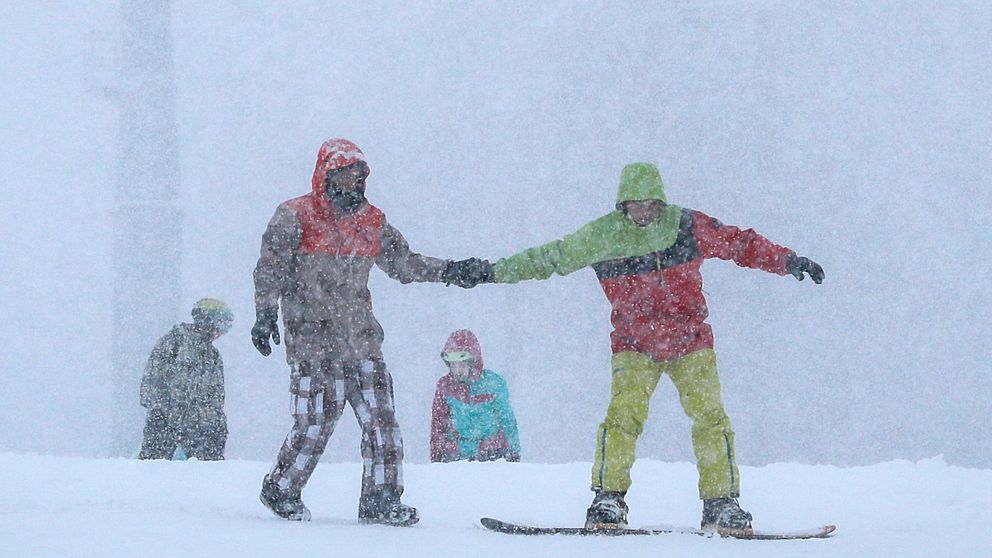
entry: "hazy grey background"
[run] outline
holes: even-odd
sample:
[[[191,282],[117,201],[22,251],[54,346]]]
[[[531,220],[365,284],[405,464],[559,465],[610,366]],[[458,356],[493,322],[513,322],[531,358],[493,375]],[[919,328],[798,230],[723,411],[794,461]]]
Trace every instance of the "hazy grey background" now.
[[[948,462],[992,468],[989,296],[990,227],[992,5],[986,2],[504,2],[313,2],[177,1],[172,12],[182,168],[184,306],[205,295],[226,299],[238,315],[234,330],[217,343],[227,363],[228,457],[272,460],[291,423],[283,350],[264,360],[251,346],[248,333],[253,321],[251,274],[263,228],[278,202],[308,192],[316,150],[329,137],[349,137],[362,147],[371,163],[368,195],[421,253],[443,257],[500,257],[561,236],[612,208],[620,167],[635,159],[659,164],[671,201],[756,230],[822,263],[828,278],[821,287],[714,261],[703,266],[724,391],[743,464],[792,461],[843,465],[944,454]],[[113,86],[119,18],[116,2],[6,2],[0,24],[0,240],[0,450],[104,456],[110,437],[111,211],[116,161],[117,109],[100,91]],[[436,285],[401,285],[374,271],[371,284],[410,460],[426,461],[431,395],[443,368],[436,355],[450,330],[469,326],[481,337],[488,366],[506,375],[520,426],[525,461],[590,460],[595,428],[605,412],[609,389],[609,308],[590,269],[565,278],[463,291]],[[692,460],[688,426],[670,383],[661,383],[638,454],[668,460]],[[348,411],[327,451],[328,459],[358,460],[358,429]]]

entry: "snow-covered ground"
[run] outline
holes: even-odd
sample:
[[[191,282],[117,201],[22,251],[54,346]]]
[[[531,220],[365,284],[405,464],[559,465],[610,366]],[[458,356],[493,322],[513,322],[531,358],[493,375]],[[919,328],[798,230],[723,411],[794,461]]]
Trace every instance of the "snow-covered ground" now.
[[[754,515],[757,528],[788,529],[836,522],[836,535],[826,540],[758,542],[701,538],[689,535],[613,538],[509,536],[485,531],[476,520],[485,514],[516,521],[551,525],[580,523],[590,496],[586,489],[589,464],[407,464],[405,500],[421,509],[422,521],[412,529],[361,525],[355,520],[360,464],[321,463],[303,496],[315,518],[308,524],[287,523],[273,517],[257,500],[258,486],[269,464],[251,461],[203,462],[143,462],[134,460],[73,458],[1,453],[0,464],[6,479],[0,486],[0,555],[15,557],[114,557],[374,556],[433,557],[476,555],[480,556],[755,557],[919,557],[992,555],[992,533],[985,523],[992,490],[992,470],[952,467],[939,458],[915,462],[899,461],[854,468],[784,464],[742,469],[746,489],[741,501]],[[691,464],[640,460],[634,468],[634,487],[629,496],[632,525],[692,524],[698,521],[699,504],[695,497],[695,470]]]

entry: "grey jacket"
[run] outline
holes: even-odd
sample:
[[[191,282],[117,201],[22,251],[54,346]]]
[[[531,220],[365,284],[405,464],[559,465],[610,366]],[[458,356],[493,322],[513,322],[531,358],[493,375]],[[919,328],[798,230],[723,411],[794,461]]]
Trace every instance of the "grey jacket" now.
[[[219,352],[210,341],[195,331],[192,324],[183,323],[176,326],[157,342],[147,362],[141,383],[140,392],[140,404],[149,409],[161,409],[169,415],[185,418],[190,415],[206,416],[222,414],[225,396],[223,362]]]
[[[327,202],[316,182],[313,193],[285,202],[278,206],[262,237],[260,256],[254,271],[256,311],[275,308],[281,303],[289,359],[322,357],[343,360],[381,359],[382,328],[373,315],[371,295],[367,285],[371,266],[376,265],[390,277],[403,282],[440,282],[448,261],[421,255],[412,251],[401,233],[389,224],[380,210],[367,203],[354,213],[342,213]]]

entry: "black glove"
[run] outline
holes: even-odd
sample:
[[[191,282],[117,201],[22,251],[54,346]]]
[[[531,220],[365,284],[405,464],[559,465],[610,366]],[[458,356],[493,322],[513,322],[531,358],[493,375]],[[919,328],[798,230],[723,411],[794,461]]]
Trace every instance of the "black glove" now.
[[[263,356],[268,356],[271,352],[271,348],[269,344],[270,337],[276,345],[280,344],[280,336],[277,323],[278,317],[278,309],[273,307],[259,310],[256,314],[256,321],[251,331],[252,343]]]
[[[447,265],[442,275],[442,281],[447,285],[455,284],[457,286],[464,288],[471,288],[481,283],[491,283],[495,281],[491,262],[472,257],[464,260],[454,261],[450,261]]]
[[[794,253],[788,257],[786,264],[787,271],[801,281],[805,278],[804,273],[808,273],[816,284],[821,284],[825,275],[821,266],[815,262],[805,257],[798,256]]]

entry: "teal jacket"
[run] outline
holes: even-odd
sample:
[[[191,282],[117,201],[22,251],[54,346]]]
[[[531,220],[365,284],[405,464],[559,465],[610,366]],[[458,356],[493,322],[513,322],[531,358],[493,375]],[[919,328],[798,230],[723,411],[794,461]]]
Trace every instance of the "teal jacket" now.
[[[517,424],[509,399],[509,394],[505,380],[497,373],[488,369],[483,369],[481,376],[470,384],[459,380],[448,374],[439,379],[433,405],[431,444],[431,461],[478,460],[489,460],[503,458],[510,460],[519,460],[520,448]]]

